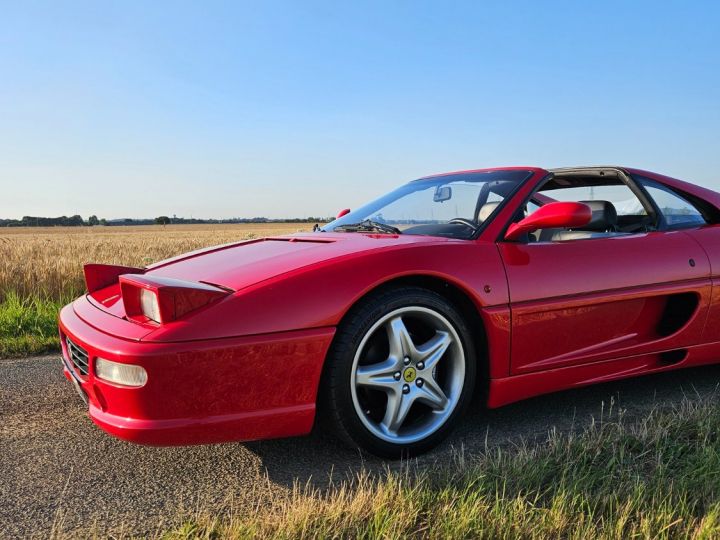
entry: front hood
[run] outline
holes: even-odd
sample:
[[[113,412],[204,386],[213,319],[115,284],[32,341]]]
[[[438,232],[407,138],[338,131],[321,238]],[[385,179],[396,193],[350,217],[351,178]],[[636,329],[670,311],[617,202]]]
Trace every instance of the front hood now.
[[[354,233],[301,233],[293,235],[260,239],[210,248],[160,262],[149,267],[146,274],[152,276],[159,276],[223,286],[237,291],[260,282],[300,268],[337,258],[373,250],[394,248],[421,243],[444,243],[454,240],[436,237]]]

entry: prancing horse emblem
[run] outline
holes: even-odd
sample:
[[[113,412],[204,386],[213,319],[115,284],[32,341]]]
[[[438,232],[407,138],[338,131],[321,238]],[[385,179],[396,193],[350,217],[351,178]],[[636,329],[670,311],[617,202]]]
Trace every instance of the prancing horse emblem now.
[[[403,376],[405,381],[409,383],[414,381],[416,377],[416,369],[413,367],[409,367],[404,370]]]

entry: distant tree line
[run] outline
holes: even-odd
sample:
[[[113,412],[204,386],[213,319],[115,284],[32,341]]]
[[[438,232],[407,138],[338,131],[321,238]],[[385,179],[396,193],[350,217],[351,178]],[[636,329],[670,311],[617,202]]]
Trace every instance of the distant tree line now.
[[[0,219],[0,226],[8,227],[17,226],[28,227],[35,226],[39,227],[62,226],[71,226],[100,225],[101,221],[95,216],[91,216],[87,222],[79,215],[65,216],[52,218],[48,217],[24,216],[21,220],[4,219]]]
[[[211,224],[276,223],[282,222],[297,223],[325,223],[335,219],[331,217],[283,218],[277,219],[261,217],[245,218],[217,219],[177,218],[179,217],[160,216],[153,219],[132,219],[128,218],[108,220],[92,215],[85,221],[80,215],[53,217],[46,217],[24,216],[21,220],[5,219],[0,219],[0,227],[41,227],[64,226],[91,226],[144,225],[159,224],[163,225],[172,224]]]

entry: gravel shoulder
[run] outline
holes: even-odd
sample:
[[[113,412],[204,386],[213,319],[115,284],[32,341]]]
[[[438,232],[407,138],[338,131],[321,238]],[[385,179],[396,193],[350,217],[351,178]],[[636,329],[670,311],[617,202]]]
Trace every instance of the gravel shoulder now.
[[[144,535],[168,523],[180,510],[217,509],[261,504],[275,495],[289,492],[295,483],[321,486],[364,468],[381,474],[387,463],[356,453],[318,435],[281,440],[194,447],[158,448],[137,446],[108,437],[92,424],[72,386],[64,379],[58,355],[0,361],[0,501],[0,537],[46,537],[53,532]],[[449,441],[417,462],[424,468],[448,461],[460,448],[467,456],[497,446],[509,446],[524,440],[543,439],[551,428],[566,431],[581,429],[610,410],[623,409],[630,418],[642,417],[655,407],[671,406],[684,398],[697,399],[720,395],[720,365],[617,382],[544,396],[488,412],[477,404]]]

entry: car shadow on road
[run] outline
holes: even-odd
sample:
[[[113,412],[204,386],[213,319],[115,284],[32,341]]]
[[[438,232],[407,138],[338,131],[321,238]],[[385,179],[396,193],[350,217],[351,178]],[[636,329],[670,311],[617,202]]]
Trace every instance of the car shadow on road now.
[[[422,469],[433,468],[451,461],[454,455],[461,453],[468,458],[498,447],[510,447],[523,441],[542,444],[552,428],[564,432],[579,431],[587,427],[594,419],[614,417],[622,410],[626,419],[642,418],[655,408],[662,408],[680,404],[683,400],[720,399],[720,365],[716,365],[648,376],[613,382],[541,396],[489,411],[480,403],[474,403],[461,423],[448,440],[428,454],[412,461]],[[347,447],[324,434],[314,433],[306,437],[245,443],[246,448],[259,458],[270,480],[282,486],[307,485],[321,489],[326,488],[330,483],[354,476],[362,470],[374,475],[402,467],[400,462],[386,461]]]

